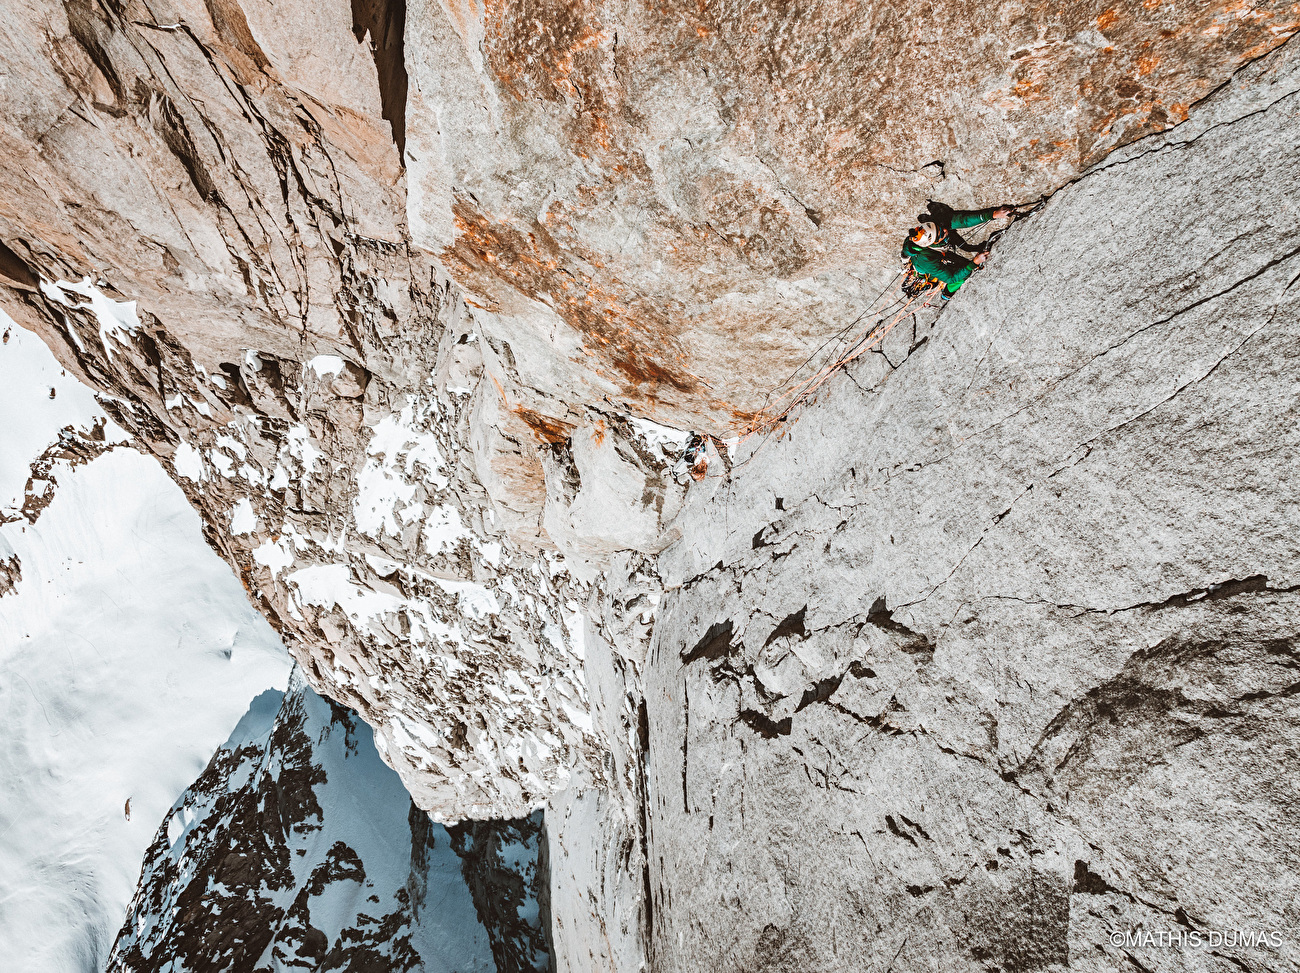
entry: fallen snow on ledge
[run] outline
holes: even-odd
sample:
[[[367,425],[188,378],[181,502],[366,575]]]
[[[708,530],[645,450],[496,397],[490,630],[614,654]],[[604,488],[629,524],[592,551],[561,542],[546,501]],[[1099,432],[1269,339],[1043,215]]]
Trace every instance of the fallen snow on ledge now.
[[[86,429],[107,418],[91,391],[65,372],[39,338],[16,325],[0,311],[0,330],[9,336],[0,347],[0,437],[0,517],[13,517],[22,505],[31,463],[49,446],[57,441],[61,430],[68,426]]]
[[[52,301],[69,307],[88,302],[98,322],[101,342],[109,359],[114,356],[109,337],[120,343],[122,333],[132,334],[140,328],[135,301],[124,302],[114,301],[102,292],[87,276],[79,282],[60,281],[52,283],[43,280],[39,286],[43,294]],[[80,301],[69,298],[70,293],[85,299]]]

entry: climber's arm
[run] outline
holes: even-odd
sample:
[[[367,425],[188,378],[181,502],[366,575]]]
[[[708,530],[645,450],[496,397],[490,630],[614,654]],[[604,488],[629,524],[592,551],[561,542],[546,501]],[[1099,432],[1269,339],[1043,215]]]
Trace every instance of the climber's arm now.
[[[962,260],[961,264],[950,269],[949,275],[950,279],[946,282],[946,289],[950,294],[955,293],[974,271],[977,266],[974,262],[967,260]]]
[[[972,211],[954,212],[951,218],[951,226],[955,229],[963,229],[978,226],[994,218],[994,208],[985,209]]]

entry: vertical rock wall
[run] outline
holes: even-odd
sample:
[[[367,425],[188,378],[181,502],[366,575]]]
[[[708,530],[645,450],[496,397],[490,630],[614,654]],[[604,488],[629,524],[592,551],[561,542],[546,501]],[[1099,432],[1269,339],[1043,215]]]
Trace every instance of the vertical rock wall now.
[[[1184,917],[1191,924],[1285,916],[1286,881],[1267,889],[1251,841],[1285,859],[1293,847],[1247,829],[1287,808],[1290,639],[1292,406],[1295,226],[1294,3],[1151,3],[1090,7],[410,4],[140,0],[20,0],[0,25],[0,300],[99,393],[114,421],[169,469],[202,513],[208,535],[320,690],[359,711],[419,806],[443,818],[519,816],[552,801],[559,957],[619,970],[651,957],[663,969],[925,965],[1035,967],[1085,957],[1101,913]],[[895,276],[898,234],[930,196],[958,206],[1037,198],[1096,168],[1004,239],[999,257],[931,329],[920,320],[838,380],[788,435],[688,496],[663,476],[677,428],[729,429]],[[1233,866],[1214,871],[1180,835],[1230,834]],[[1159,757],[1128,764],[1116,756],[1140,744]],[[1235,811],[1243,773],[1258,807]],[[1195,103],[1252,61],[1207,107]],[[1139,835],[1160,853],[1124,852]]]
[[[1300,453],[1300,230],[1300,62],[1291,46],[1247,71],[1184,126],[1114,157],[1005,236],[994,259],[900,362],[872,356],[837,379],[814,407],[733,476],[693,490],[678,524],[685,537],[658,561],[666,586],[647,669],[652,965],[658,970],[1293,969],[1300,965],[1296,742],[1300,728],[1300,508],[1289,485]],[[1112,937],[1135,930],[1204,935],[1200,945],[1145,947]],[[1283,934],[1264,943],[1208,939],[1235,930]]]

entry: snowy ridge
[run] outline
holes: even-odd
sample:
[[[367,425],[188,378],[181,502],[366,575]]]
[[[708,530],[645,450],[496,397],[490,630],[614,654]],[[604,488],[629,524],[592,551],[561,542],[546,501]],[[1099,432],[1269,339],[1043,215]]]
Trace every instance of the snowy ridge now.
[[[315,694],[297,674],[286,693],[268,692],[259,697],[200,778],[169,810],[147,854],[144,873],[107,967],[113,973],[156,970],[169,960],[172,973],[212,970],[355,969],[469,973],[498,970],[492,954],[501,923],[485,928],[465,878],[472,864],[462,861],[448,832],[413,806],[397,775],[380,761],[370,729],[351,712]],[[517,885],[530,893],[519,904],[544,944],[536,899],[538,841],[509,843],[513,831],[504,836]]]

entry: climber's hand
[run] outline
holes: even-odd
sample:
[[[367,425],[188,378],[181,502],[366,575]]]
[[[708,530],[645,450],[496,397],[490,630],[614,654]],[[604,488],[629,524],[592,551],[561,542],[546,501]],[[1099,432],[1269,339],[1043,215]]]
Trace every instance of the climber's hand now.
[[[1002,219],[1012,215],[1012,209],[1004,207],[993,209],[992,216],[993,219]]]
[[[974,255],[971,261],[977,266],[981,266],[986,260],[988,256],[988,252],[981,252]]]

